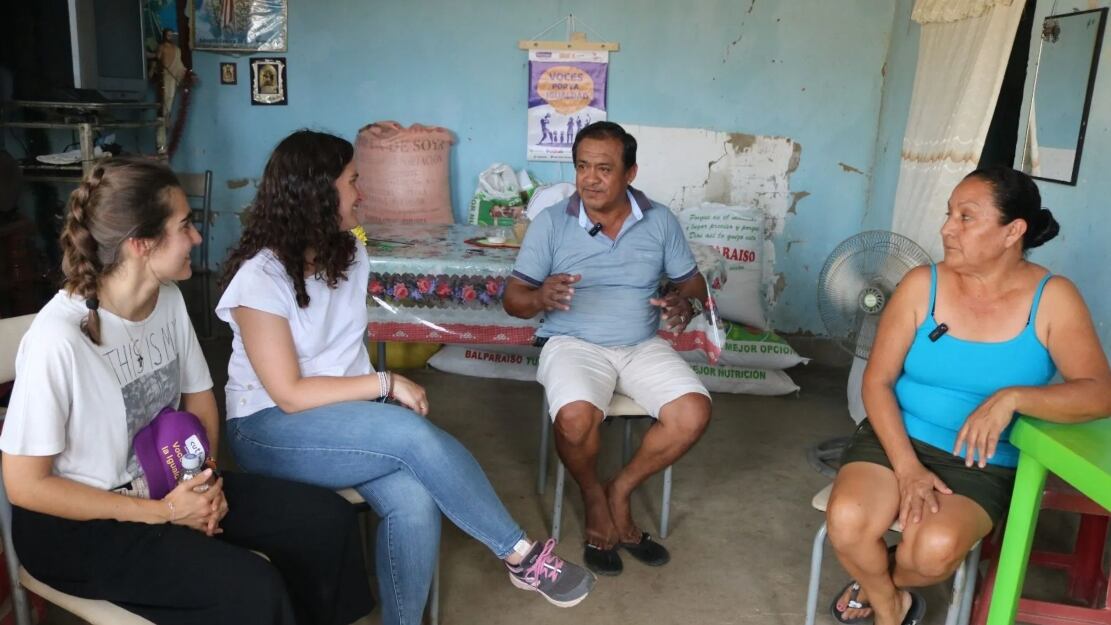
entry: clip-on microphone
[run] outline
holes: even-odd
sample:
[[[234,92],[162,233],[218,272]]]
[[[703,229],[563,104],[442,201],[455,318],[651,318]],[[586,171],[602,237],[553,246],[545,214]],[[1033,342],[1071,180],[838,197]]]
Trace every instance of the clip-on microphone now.
[[[603,229],[603,224],[600,222],[596,222],[592,228],[588,232],[589,236],[593,237],[599,233]]]
[[[928,338],[932,341],[930,342],[935,342],[941,338],[944,334],[948,332],[949,329],[946,323],[940,323],[934,330],[929,333]]]

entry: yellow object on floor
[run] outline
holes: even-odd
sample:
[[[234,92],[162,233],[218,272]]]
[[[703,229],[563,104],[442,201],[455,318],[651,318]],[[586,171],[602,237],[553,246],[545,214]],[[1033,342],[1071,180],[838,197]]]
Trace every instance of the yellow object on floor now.
[[[389,370],[410,369],[423,368],[429,359],[443,346],[441,344],[423,343],[408,343],[386,342],[386,360]],[[377,369],[378,367],[378,342],[370,342],[368,346],[372,364]]]

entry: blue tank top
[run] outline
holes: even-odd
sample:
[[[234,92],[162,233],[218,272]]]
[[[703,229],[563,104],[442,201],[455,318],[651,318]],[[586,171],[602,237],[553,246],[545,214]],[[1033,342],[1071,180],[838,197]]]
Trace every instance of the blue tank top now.
[[[969,415],[993,393],[1003,388],[1014,386],[1044,386],[1054,377],[1056,368],[1046,348],[1037,338],[1034,323],[1044,286],[1052,274],[1048,274],[1038,283],[1026,325],[1013,339],[1000,342],[981,342],[965,340],[944,334],[935,342],[928,337],[939,325],[934,316],[937,286],[937,272],[935,264],[931,269],[929,315],[918,328],[894,389],[907,433],[912,438],[951,453],[958,433]],[[1017,467],[1018,451],[1008,440],[1013,421],[1003,432],[995,454],[988,463],[1006,467]]]

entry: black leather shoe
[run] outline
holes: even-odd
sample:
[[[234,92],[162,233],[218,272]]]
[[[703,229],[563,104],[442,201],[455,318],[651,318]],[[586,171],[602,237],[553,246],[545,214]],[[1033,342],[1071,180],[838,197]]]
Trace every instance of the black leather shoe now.
[[[668,563],[670,559],[670,555],[666,548],[651,539],[649,533],[644,532],[638,542],[634,543],[619,542],[617,546],[625,550],[637,560],[649,566],[661,566]]]
[[[583,558],[585,566],[590,570],[598,575],[611,576],[619,575],[623,570],[623,564],[616,547],[608,549],[603,549],[587,543],[584,546],[584,554]]]

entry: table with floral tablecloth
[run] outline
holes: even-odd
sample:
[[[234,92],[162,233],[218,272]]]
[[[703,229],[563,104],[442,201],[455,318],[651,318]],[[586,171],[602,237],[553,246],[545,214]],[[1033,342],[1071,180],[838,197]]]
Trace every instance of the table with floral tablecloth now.
[[[540,319],[517,319],[504,312],[502,302],[506,281],[511,272],[519,248],[488,244],[487,237],[512,233],[498,228],[457,224],[445,225],[392,224],[365,226],[370,263],[368,290],[368,332],[371,339],[384,341],[521,345],[531,344]],[[691,248],[709,284],[723,284],[726,275],[724,259],[712,248],[695,244]]]

